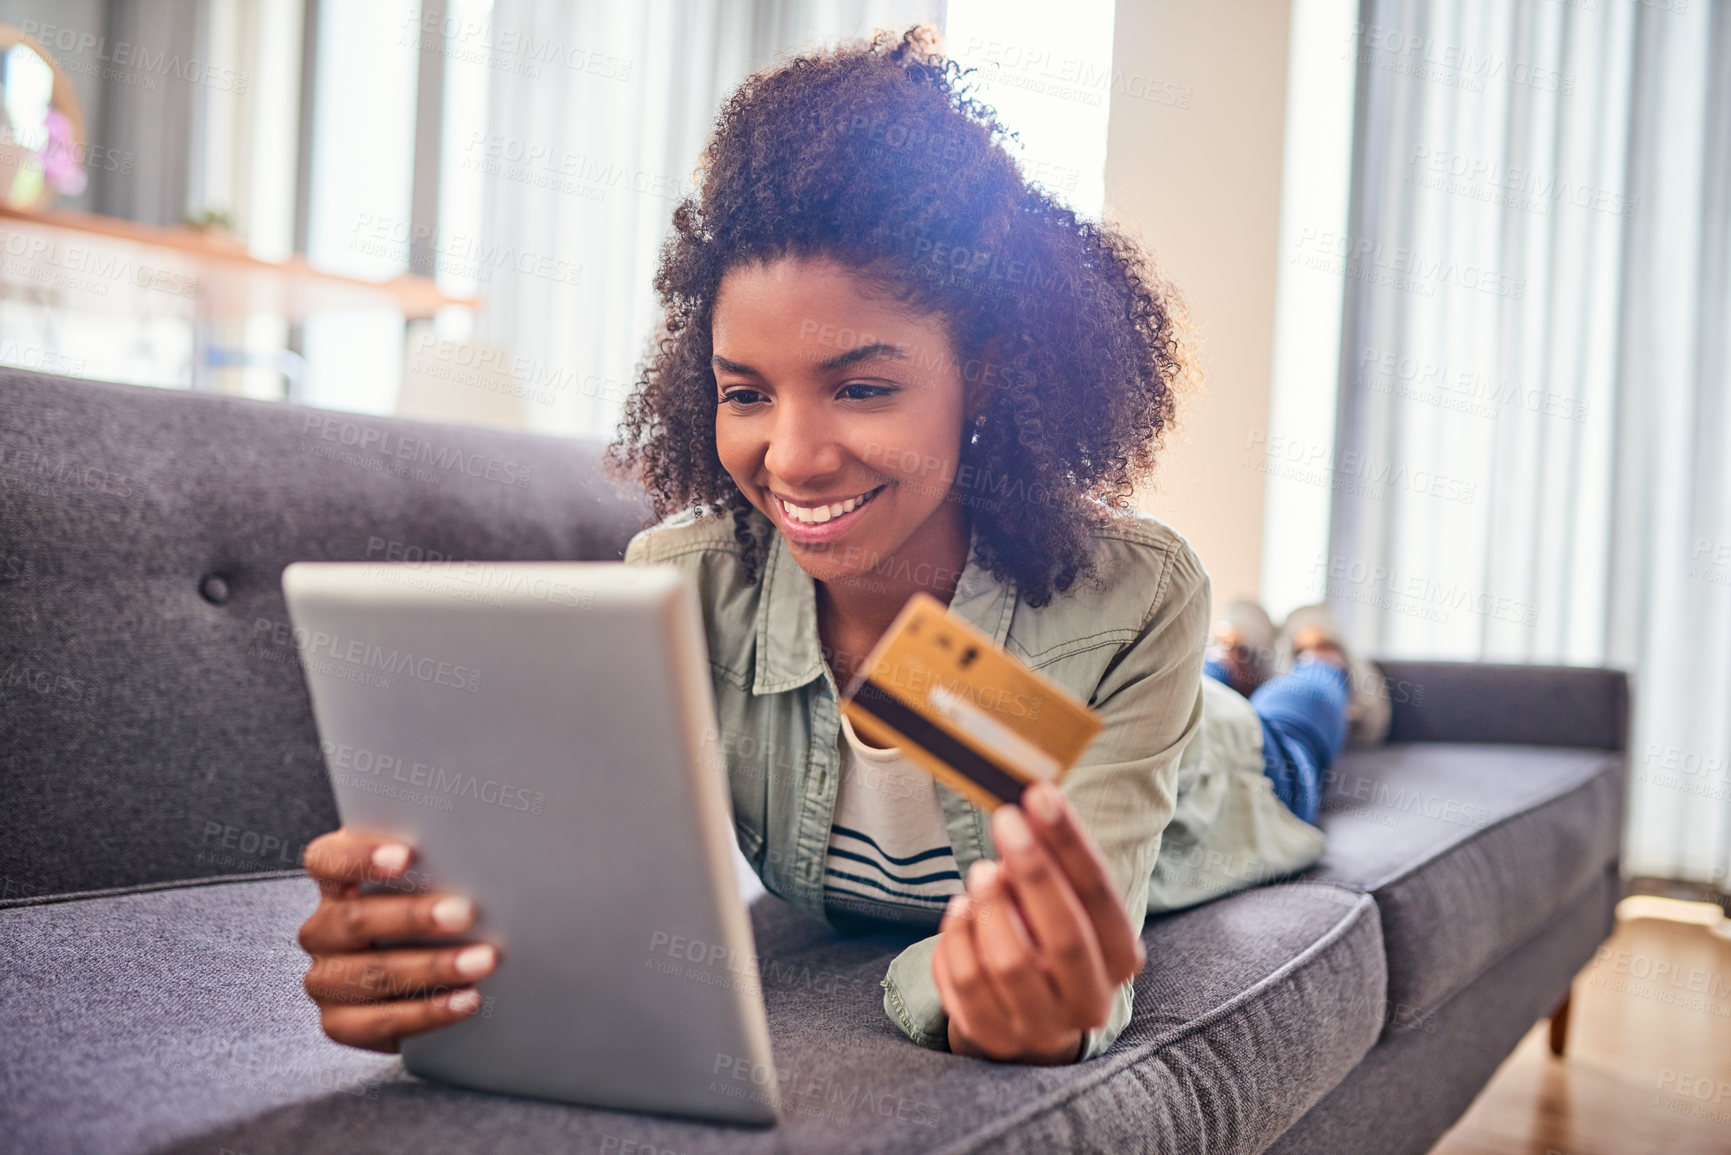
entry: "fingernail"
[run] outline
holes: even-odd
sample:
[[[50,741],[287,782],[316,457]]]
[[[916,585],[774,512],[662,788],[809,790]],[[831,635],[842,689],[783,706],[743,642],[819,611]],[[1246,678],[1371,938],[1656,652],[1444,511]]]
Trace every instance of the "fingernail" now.
[[[455,967],[460,974],[469,977],[477,977],[492,971],[495,961],[495,952],[493,946],[486,944],[476,944],[463,949],[455,958]]]
[[[1017,806],[1007,805],[998,808],[994,816],[994,833],[999,844],[1011,852],[1024,852],[1032,846],[1032,833]]]
[[[454,992],[448,997],[447,1004],[450,1010],[460,1013],[470,1013],[479,1007],[481,1000],[479,992],[472,988],[468,988]]]
[[[1029,788],[1024,794],[1024,800],[1036,818],[1048,825],[1056,824],[1061,820],[1062,811],[1056,788],[1048,783],[1040,782]]]
[[[967,901],[965,896],[959,894],[950,896],[947,906],[947,915],[954,918],[962,918]]]
[[[385,844],[376,848],[370,859],[374,867],[386,873],[395,873],[405,867],[409,858],[409,847],[399,844]]]
[[[996,878],[997,865],[994,861],[987,859],[978,859],[970,868],[967,881],[970,890],[977,890],[990,887]]]
[[[434,921],[442,930],[461,930],[468,926],[473,916],[473,901],[464,896],[448,896],[441,899],[433,906],[431,914]]]

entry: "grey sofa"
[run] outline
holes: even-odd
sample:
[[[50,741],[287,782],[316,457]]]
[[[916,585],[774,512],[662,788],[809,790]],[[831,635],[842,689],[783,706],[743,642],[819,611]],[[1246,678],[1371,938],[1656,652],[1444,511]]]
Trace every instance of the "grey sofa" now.
[[[971,1151],[1424,1152],[1459,1115],[1519,1038],[1560,1001],[1613,922],[1630,691],[1618,670],[1387,660],[1396,712],[1388,747],[1348,753],[1333,770],[1325,808],[1328,856],[1309,873],[1148,922],[1133,1022],[1106,1056],[1058,1069],[993,1064],[915,1048],[882,1013],[879,977],[911,935],[838,936],[766,894],[751,909],[786,1120],[773,1130],[736,1128],[462,1091],[406,1076],[398,1059],[329,1043],[299,985],[305,962],[294,935],[316,898],[296,862],[307,841],[337,824],[303,684],[285,631],[279,572],[292,559],[615,559],[649,512],[641,495],[614,491],[596,468],[600,445],[0,371],[0,1102],[0,1149],[36,1152],[568,1152]]]

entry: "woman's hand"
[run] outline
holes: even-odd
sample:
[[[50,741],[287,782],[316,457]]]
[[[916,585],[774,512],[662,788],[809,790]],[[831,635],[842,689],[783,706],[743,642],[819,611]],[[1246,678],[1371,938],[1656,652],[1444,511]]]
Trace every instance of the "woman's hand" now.
[[[1108,878],[1098,851],[1057,787],[1041,782],[1023,795],[1031,820],[1015,805],[1000,806],[993,815],[993,836],[1003,861],[977,861],[968,874],[968,895],[953,898],[941,924],[931,965],[949,1021],[949,1041],[952,1052],[1003,1061],[1054,1064],[1078,1060],[1087,1031],[1107,1022],[1117,986],[1140,971],[1146,955]]]
[[[479,993],[470,984],[495,969],[497,951],[489,944],[456,944],[431,948],[377,949],[374,940],[452,935],[470,927],[475,919],[472,900],[457,895],[361,894],[360,884],[399,876],[406,870],[413,851],[402,843],[341,828],[311,841],[305,855],[306,870],[320,885],[321,904],[299,930],[299,943],[313,957],[303,985],[320,1010],[322,1028],[333,1041],[372,1050],[396,1053],[401,1038],[465,1019],[482,1005]]]

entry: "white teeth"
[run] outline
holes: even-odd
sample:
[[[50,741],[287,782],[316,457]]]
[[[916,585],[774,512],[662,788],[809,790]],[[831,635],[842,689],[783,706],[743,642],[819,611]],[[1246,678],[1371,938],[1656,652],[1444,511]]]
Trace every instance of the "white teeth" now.
[[[790,519],[806,524],[821,524],[852,511],[870,498],[867,494],[839,503],[811,510],[791,506],[785,502],[781,502],[782,508]]]

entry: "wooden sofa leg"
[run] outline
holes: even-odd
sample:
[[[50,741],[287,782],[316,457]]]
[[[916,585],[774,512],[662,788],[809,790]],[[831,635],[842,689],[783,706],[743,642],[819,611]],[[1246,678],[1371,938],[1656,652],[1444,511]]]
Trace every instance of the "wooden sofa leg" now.
[[[1572,994],[1572,989],[1566,994],[1549,1016],[1549,1049],[1554,1056],[1563,1056],[1566,1045]]]

